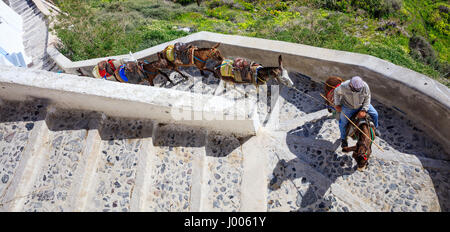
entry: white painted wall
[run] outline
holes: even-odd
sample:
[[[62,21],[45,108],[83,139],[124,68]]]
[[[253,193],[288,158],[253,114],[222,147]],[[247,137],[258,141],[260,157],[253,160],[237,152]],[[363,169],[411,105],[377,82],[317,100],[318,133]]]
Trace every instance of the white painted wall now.
[[[16,66],[20,66],[25,67],[32,62],[31,58],[25,54],[25,49],[23,43],[23,21],[20,15],[19,15],[7,5],[2,1],[0,1],[0,47],[4,50],[3,55],[0,51],[0,65]],[[8,54],[4,54],[5,52]]]
[[[140,119],[150,119],[162,123],[170,123],[210,129],[210,130],[247,136],[256,134],[259,125],[257,119],[256,105],[252,102],[235,102],[220,96],[205,95],[188,92],[149,86],[122,83],[72,75],[15,67],[0,66],[0,99],[15,100],[24,100],[30,97],[45,99],[58,108],[94,111],[101,112],[110,116]]]

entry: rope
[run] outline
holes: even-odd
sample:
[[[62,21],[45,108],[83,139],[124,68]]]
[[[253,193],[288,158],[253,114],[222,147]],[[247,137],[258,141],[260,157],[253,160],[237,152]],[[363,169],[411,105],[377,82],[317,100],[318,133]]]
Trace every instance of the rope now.
[[[325,82],[324,82],[327,86],[332,88],[333,89],[337,88],[340,84],[336,86],[332,86]]]

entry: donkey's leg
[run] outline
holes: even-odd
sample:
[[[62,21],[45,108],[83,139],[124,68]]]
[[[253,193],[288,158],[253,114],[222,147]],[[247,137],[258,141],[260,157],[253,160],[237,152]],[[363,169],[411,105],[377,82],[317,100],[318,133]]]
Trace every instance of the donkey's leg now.
[[[174,86],[175,85],[172,80],[171,80],[167,74],[158,69],[157,72],[162,75]]]
[[[203,69],[207,71],[208,71],[212,73],[213,73],[213,74],[216,78],[220,78],[215,71],[207,68]]]
[[[153,80],[155,79],[156,75],[154,76],[149,78],[148,81],[151,86],[154,86],[154,84]]]
[[[174,66],[174,70],[180,74],[185,80],[188,80],[188,77],[181,72],[178,68],[178,66]]]
[[[356,151],[357,147],[358,146],[354,146],[350,147],[346,147],[342,148],[342,151],[345,152]]]

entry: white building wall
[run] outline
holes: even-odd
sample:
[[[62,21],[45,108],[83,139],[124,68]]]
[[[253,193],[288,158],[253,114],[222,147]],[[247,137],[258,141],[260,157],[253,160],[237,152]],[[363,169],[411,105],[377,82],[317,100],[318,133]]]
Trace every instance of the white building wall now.
[[[23,21],[20,15],[19,15],[6,4],[2,1],[0,1],[0,65],[11,65],[25,67],[33,60],[25,54],[25,49],[23,43]]]

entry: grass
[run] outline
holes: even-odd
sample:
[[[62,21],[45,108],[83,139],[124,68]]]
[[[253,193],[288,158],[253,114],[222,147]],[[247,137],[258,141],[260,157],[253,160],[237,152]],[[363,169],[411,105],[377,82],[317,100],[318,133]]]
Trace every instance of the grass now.
[[[74,61],[138,51],[189,34],[176,29],[180,27],[188,27],[195,31],[208,31],[278,40],[371,55],[429,76],[450,87],[449,78],[449,22],[446,1],[432,0],[367,0],[354,5],[351,0],[339,1],[348,3],[345,7],[335,8],[327,4],[333,0],[313,0],[281,1],[269,0],[261,1],[239,0],[216,0],[204,1],[199,8],[196,4],[182,5],[168,1],[158,0],[60,0],[55,2],[63,11],[68,12],[70,16],[60,16],[55,30],[62,42],[60,51]],[[436,57],[419,56],[410,49],[409,42],[412,36],[422,36],[435,52]],[[391,2],[390,8],[379,11],[387,13],[380,14],[370,10],[373,3],[380,7],[380,1]],[[392,4],[400,4],[400,8],[392,9]]]

